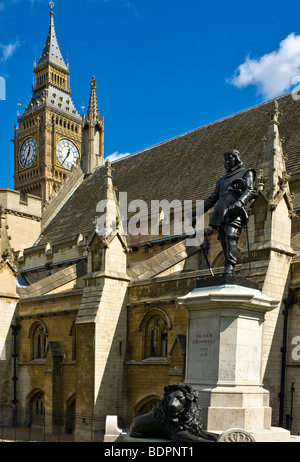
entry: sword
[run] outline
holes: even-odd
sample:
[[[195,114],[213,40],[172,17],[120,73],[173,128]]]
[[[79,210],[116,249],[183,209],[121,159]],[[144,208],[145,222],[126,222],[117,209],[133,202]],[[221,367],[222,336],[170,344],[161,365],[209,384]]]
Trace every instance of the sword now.
[[[248,224],[247,222],[245,226],[246,230],[247,239],[248,253],[249,264],[249,268],[250,272],[252,270],[251,265],[251,261],[250,248],[249,237],[248,228]]]
[[[211,274],[211,276],[214,276],[214,274],[210,265],[207,254],[206,250],[205,246],[206,248],[207,243],[205,241],[204,243],[200,245],[200,247],[202,251],[207,265]]]

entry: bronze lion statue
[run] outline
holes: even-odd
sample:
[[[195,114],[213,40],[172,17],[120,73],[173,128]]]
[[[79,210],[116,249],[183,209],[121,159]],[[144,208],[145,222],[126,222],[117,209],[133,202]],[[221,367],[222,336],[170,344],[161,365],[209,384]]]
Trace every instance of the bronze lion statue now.
[[[188,385],[181,383],[175,383],[165,387],[163,397],[158,406],[151,412],[135,418],[132,423],[129,436],[137,438],[157,438],[168,439],[177,442],[216,442],[219,436],[205,431],[202,427],[200,414],[201,409],[198,403],[198,392]]]

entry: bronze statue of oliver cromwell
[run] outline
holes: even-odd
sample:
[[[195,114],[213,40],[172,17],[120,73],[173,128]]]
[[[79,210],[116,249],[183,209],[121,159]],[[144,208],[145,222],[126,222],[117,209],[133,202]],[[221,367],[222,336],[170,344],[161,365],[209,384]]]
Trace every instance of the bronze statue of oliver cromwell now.
[[[237,263],[237,246],[239,236],[243,227],[247,225],[248,216],[246,211],[245,206],[253,201],[256,196],[256,191],[254,187],[254,183],[256,174],[254,170],[245,168],[240,158],[240,153],[236,150],[230,150],[225,152],[224,156],[226,173],[217,181],[215,189],[209,197],[204,202],[204,213],[211,209],[215,204],[216,206],[210,221],[210,226],[218,231],[218,237],[221,242],[225,258],[225,262],[224,275],[233,275],[235,267]]]

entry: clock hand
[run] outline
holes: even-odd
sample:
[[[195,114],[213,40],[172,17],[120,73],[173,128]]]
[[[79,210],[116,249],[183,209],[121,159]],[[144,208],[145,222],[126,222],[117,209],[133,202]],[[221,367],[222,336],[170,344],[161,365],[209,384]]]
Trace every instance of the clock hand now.
[[[63,161],[62,163],[64,164],[67,158],[69,157],[70,153],[70,149],[69,147],[67,155]]]
[[[31,150],[31,146],[29,146],[29,149],[26,156],[25,163],[26,163],[30,154]]]

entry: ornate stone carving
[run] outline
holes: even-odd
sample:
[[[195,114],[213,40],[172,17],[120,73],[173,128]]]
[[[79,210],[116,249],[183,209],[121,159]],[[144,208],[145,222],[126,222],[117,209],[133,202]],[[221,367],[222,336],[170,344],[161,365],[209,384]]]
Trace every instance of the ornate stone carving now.
[[[244,443],[255,442],[254,438],[251,434],[244,430],[240,429],[229,429],[221,434],[217,441],[218,442],[227,442],[240,443]]]

